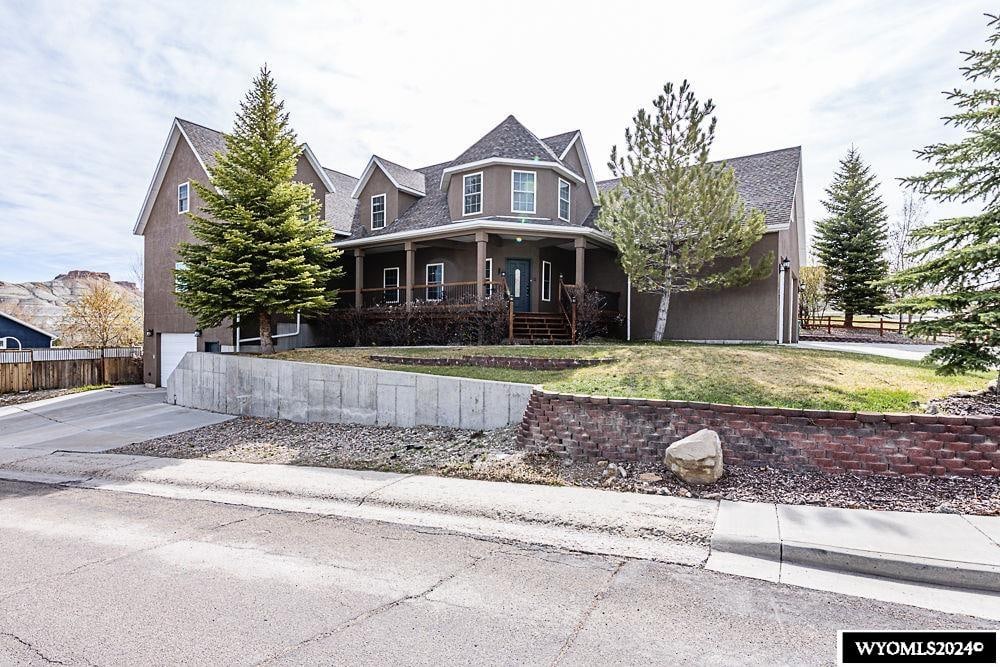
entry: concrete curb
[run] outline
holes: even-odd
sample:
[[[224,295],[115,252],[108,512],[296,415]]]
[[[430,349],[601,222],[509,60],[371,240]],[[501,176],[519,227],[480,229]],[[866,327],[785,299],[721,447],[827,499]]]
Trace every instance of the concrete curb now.
[[[547,545],[577,551],[647,559],[698,566],[706,560],[717,507],[714,501],[658,496],[635,496],[593,489],[493,482],[452,478],[310,467],[67,452],[0,462],[0,479],[129,492],[165,497],[192,499],[428,527],[492,539]]]
[[[712,552],[708,564],[710,569],[775,581],[781,581],[780,571],[783,565],[794,565],[834,572],[875,577],[984,592],[1000,592],[1000,559],[995,563],[967,561],[896,553],[885,550],[871,550],[794,540],[782,535],[781,513],[775,505],[722,501],[711,543]],[[798,508],[797,512],[829,512],[831,508]],[[865,512],[861,510],[839,510],[843,512]],[[892,530],[887,522],[885,529]]]

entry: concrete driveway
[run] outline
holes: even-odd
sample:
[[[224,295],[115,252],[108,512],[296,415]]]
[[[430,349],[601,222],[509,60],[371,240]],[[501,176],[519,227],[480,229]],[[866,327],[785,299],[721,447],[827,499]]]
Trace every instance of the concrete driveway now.
[[[225,421],[233,417],[165,404],[165,389],[152,389],[141,386],[122,386],[4,407],[0,407],[0,453],[16,448],[47,452],[62,450],[98,452],[128,444]]]
[[[845,352],[851,352],[904,360],[919,361],[931,351],[942,346],[931,344],[910,344],[847,342],[802,341],[794,345],[801,348]]]

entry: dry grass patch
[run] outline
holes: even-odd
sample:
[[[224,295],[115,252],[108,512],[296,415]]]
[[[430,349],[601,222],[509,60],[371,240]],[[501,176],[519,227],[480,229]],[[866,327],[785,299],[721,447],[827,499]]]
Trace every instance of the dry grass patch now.
[[[702,345],[673,343],[665,344],[606,344],[569,347],[529,346],[500,346],[433,348],[314,348],[282,353],[278,357],[298,361],[348,365],[537,384],[554,391],[615,396],[676,399],[746,405],[898,412],[917,411],[929,400],[959,391],[982,389],[991,376],[981,373],[949,377],[937,375],[932,367],[913,362],[858,354],[762,345]],[[464,354],[585,358],[614,357],[616,363],[564,371],[524,371],[470,367],[419,367],[377,363],[368,358],[373,354],[390,354],[404,356],[460,356]]]

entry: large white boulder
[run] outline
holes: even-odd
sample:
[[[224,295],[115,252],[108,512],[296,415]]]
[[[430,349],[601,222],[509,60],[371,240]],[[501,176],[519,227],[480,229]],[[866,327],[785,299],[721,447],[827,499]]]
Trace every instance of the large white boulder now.
[[[718,480],[723,475],[723,454],[719,436],[714,430],[702,429],[695,433],[673,443],[666,449],[665,462],[673,474],[685,482],[695,484],[709,484]]]

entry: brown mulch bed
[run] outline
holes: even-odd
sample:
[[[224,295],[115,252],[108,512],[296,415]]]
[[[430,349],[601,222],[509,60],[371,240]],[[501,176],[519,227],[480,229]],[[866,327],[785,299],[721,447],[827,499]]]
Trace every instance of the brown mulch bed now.
[[[317,423],[301,424],[287,421],[250,418],[238,418],[230,421],[119,448],[113,453],[265,463],[306,465],[444,475],[489,480],[603,488],[616,491],[747,501],[922,512],[954,512],[972,514],[1000,514],[1000,478],[983,477],[949,478],[838,475],[799,473],[762,468],[727,466],[725,475],[717,484],[701,487],[688,485],[675,478],[660,464],[571,463],[554,457],[529,455],[515,448],[516,427],[490,431],[472,431],[434,427],[406,428]]]

